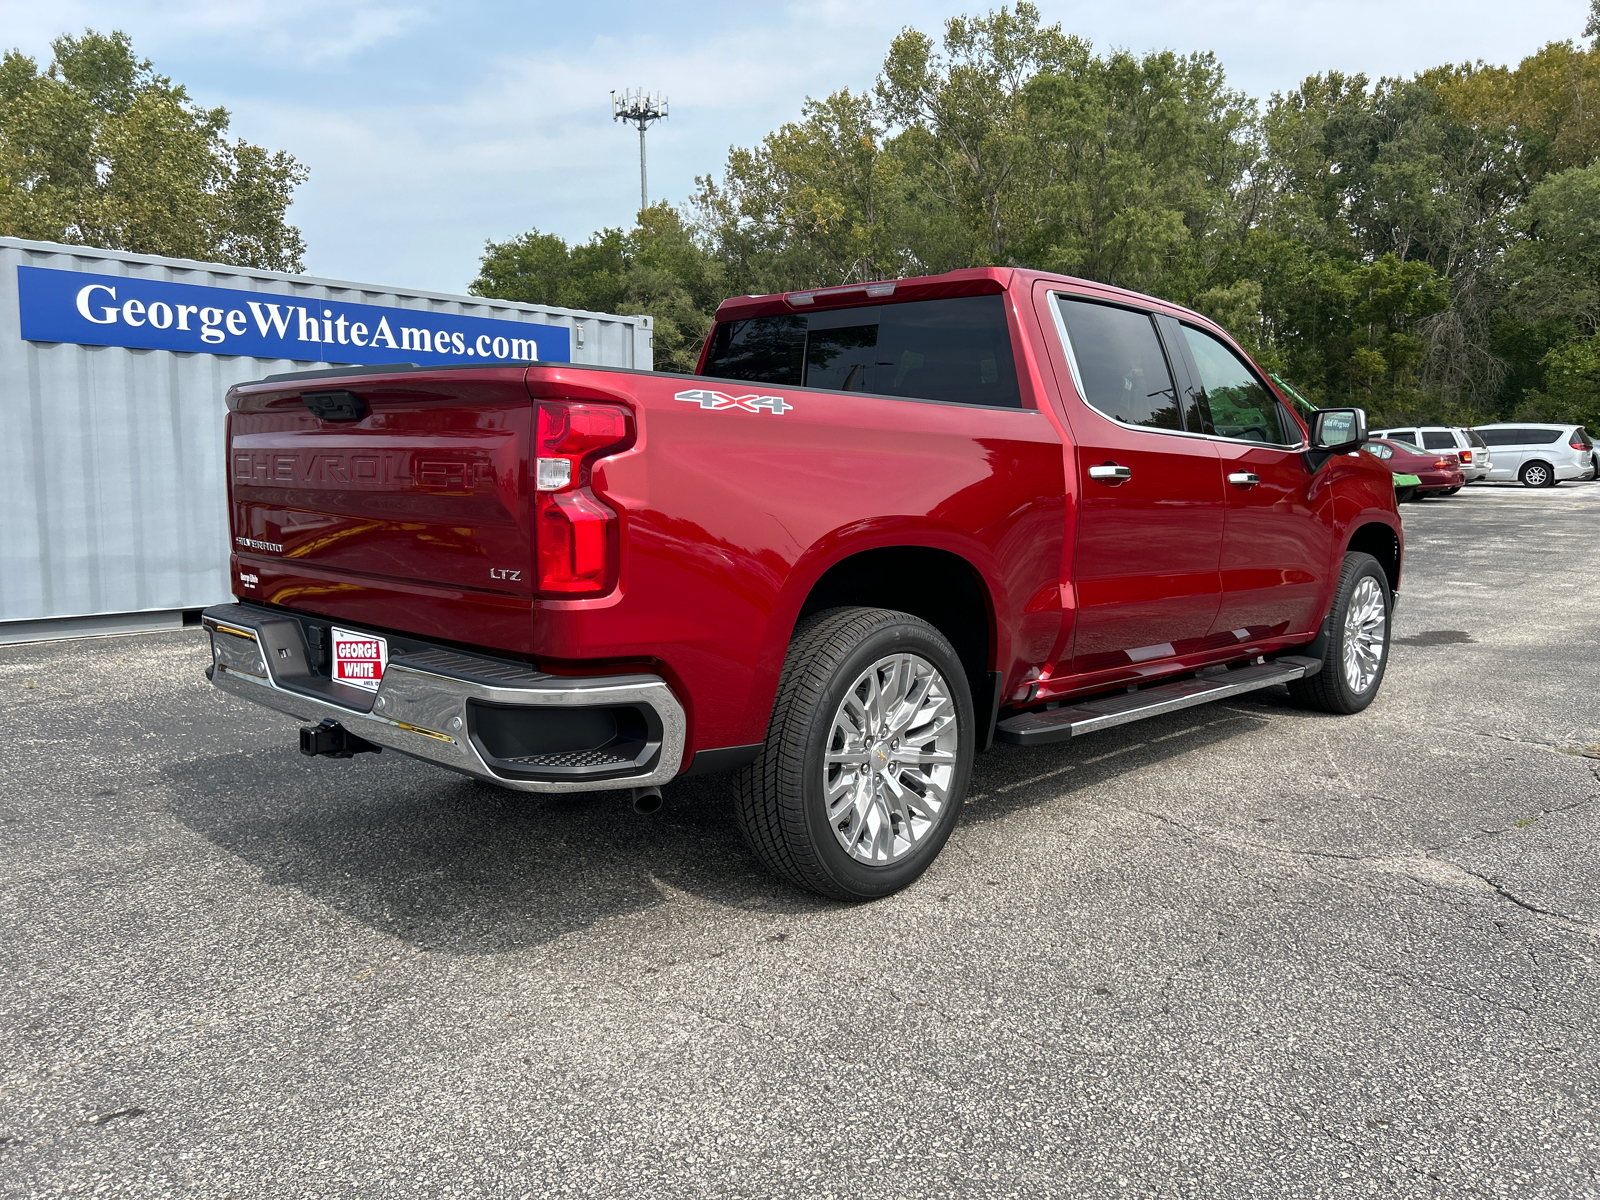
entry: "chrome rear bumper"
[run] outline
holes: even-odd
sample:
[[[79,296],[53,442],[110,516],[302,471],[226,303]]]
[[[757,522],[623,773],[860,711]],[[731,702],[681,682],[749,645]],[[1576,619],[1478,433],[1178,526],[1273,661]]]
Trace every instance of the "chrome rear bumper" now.
[[[545,793],[625,789],[662,784],[679,774],[687,723],[682,706],[661,678],[644,674],[582,678],[553,676],[526,665],[487,658],[412,640],[392,653],[376,694],[335,682],[309,669],[307,641],[299,619],[253,605],[237,604],[207,608],[201,618],[212,644],[211,682],[224,691],[312,723],[331,717],[361,739],[516,790]],[[599,747],[574,745],[501,758],[487,739],[515,737],[561,722],[575,729],[594,728],[588,714],[637,713],[638,736]],[[508,722],[522,724],[507,735]]]

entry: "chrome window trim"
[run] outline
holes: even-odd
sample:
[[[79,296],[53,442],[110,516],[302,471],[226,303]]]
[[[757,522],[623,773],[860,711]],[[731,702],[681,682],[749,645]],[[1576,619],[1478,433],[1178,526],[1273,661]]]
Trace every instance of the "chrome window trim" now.
[[[1309,449],[1309,442],[1304,438],[1293,444],[1286,445],[1187,431],[1129,424],[1106,414],[1090,401],[1083,386],[1070,336],[1057,300],[1063,298],[1103,304],[1150,316],[1155,315],[1153,311],[1127,304],[1063,291],[1047,291],[1059,341],[1062,345],[1079,399],[1094,413],[1121,429],[1161,436],[1172,436],[1293,453],[1302,453]],[[1177,381],[1175,377],[1172,384],[1177,388]],[[1269,391],[1276,399],[1276,393]]]

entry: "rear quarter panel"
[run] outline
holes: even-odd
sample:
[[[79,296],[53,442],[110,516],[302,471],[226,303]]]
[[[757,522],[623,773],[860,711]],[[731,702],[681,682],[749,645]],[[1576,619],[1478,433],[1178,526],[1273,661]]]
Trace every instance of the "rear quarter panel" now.
[[[1010,674],[1049,649],[1059,628],[1064,489],[1062,443],[1053,424],[1031,409],[999,409],[682,377],[534,367],[528,377],[534,398],[624,399],[640,415],[636,446],[596,467],[593,486],[624,517],[622,584],[612,595],[594,600],[537,602],[533,652],[548,669],[610,660],[652,662],[672,680],[690,709],[692,748],[749,745],[763,739],[784,655],[805,596],[828,567],[857,552],[883,546],[927,546],[961,556],[981,577],[992,601],[994,668]],[[781,398],[785,412],[707,407],[680,394],[703,391]]]

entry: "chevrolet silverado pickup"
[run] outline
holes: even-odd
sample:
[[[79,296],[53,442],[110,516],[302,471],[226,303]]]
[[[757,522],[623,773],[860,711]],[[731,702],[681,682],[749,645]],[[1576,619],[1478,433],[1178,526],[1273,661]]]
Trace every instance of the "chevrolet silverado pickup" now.
[[[694,376],[537,362],[420,369],[405,364],[273,376],[228,392],[227,444],[234,603],[205,610],[215,685],[299,719],[302,751],[339,758],[389,748],[507,788],[536,792],[623,790],[645,811],[675,777],[735,771],[739,821],[755,856],[791,884],[844,900],[883,896],[915,880],[952,834],[976,755],[997,740],[1027,747],[1279,684],[1302,705],[1348,714],[1370,704],[1383,678],[1403,547],[1389,471],[1366,453],[1360,409],[1322,409],[1306,424],[1227,333],[1196,312],[1109,286],[1021,269],[982,269],[723,302]]]

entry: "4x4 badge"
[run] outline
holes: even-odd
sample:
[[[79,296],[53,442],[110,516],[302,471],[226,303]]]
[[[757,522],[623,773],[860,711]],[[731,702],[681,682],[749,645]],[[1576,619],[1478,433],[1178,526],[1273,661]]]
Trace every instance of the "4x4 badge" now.
[[[781,415],[793,407],[778,396],[759,396],[755,395],[733,396],[717,391],[698,389],[675,394],[675,400],[697,402],[704,410],[718,410],[735,409],[755,413],[765,410],[775,415]]]

